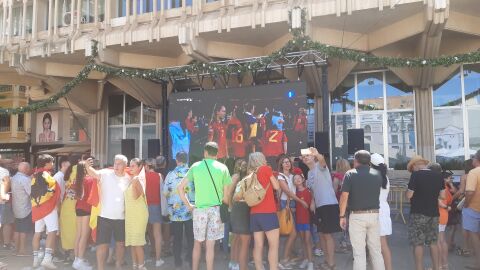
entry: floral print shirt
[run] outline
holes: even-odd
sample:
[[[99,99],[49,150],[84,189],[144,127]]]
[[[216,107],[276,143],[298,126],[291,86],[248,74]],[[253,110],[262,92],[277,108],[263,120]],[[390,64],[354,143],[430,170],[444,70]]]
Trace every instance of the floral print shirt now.
[[[186,165],[178,166],[172,171],[168,173],[165,180],[163,190],[163,194],[166,198],[167,202],[167,210],[171,221],[186,221],[192,219],[192,213],[188,209],[181,199],[177,190],[177,187],[181,182],[186,175],[189,169]],[[194,187],[193,182],[189,181],[185,189],[187,197],[191,204],[194,204]]]

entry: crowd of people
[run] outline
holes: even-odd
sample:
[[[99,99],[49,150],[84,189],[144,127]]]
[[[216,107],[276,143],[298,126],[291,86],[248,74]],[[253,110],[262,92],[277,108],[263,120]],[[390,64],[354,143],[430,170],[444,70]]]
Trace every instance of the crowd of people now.
[[[387,240],[392,231],[388,198],[390,186],[385,159],[381,155],[361,150],[355,153],[352,170],[347,160],[337,160],[335,172],[331,173],[324,157],[314,148],[308,148],[299,159],[283,155],[270,163],[261,152],[250,153],[247,159],[236,159],[232,172],[217,159],[219,148],[216,142],[207,142],[204,148],[204,158],[188,167],[188,153],[180,151],[175,155],[176,168],[167,172],[164,158],[141,160],[135,157],[129,161],[121,154],[114,156],[113,168],[100,169],[92,156],[60,158],[57,172],[53,174],[54,158],[47,154],[38,155],[34,169],[26,162],[19,163],[13,173],[0,166],[0,208],[4,247],[10,247],[16,256],[32,258],[33,267],[58,268],[61,261],[79,270],[93,269],[93,263],[87,260],[86,254],[89,247],[94,247],[96,254],[96,268],[102,270],[110,262],[119,270],[125,263],[125,249],[130,248],[132,269],[144,269],[148,257],[152,257],[154,266],[161,269],[165,267],[164,256],[173,253],[175,269],[199,270],[203,253],[207,270],[214,270],[215,246],[220,239],[225,249],[230,249],[229,270],[248,270],[251,260],[256,270],[271,269],[337,269],[335,253],[343,249],[352,249],[354,270],[367,269],[368,261],[373,269],[393,269],[391,252]],[[452,183],[453,173],[442,169],[440,165],[417,156],[412,158],[407,166],[411,174],[406,195],[411,204],[408,237],[413,250],[416,270],[424,269],[424,246],[429,246],[433,270],[448,269],[448,253],[455,245],[455,231],[461,222],[464,232],[463,247],[455,250],[462,255],[475,254],[475,264],[468,269],[480,269],[480,150],[467,163],[466,173],[458,186]],[[32,254],[27,249],[27,238],[33,231]],[[316,266],[313,256],[324,254],[324,261]],[[293,220],[286,219],[277,213],[283,209]],[[285,245],[280,245],[281,232],[285,237]],[[151,254],[144,254],[149,241]],[[340,249],[336,249],[336,240],[340,239]],[[6,269],[7,265],[1,262],[0,269]],[[264,262],[264,249],[268,257]]]

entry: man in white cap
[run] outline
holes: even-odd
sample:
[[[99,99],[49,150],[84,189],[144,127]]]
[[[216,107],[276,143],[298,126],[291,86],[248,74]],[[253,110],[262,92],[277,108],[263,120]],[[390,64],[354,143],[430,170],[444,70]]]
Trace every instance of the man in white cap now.
[[[380,190],[382,183],[382,177],[380,172],[370,167],[371,157],[369,151],[362,150],[355,152],[354,159],[354,168],[345,174],[340,201],[340,224],[343,229],[346,229],[346,217],[345,217],[347,206],[350,211],[349,222],[349,228],[350,238],[353,250],[354,261],[353,270],[362,270],[366,269],[366,246],[368,247],[371,259],[373,270],[384,270],[385,268],[383,257],[381,251],[380,236],[379,213],[379,200]]]

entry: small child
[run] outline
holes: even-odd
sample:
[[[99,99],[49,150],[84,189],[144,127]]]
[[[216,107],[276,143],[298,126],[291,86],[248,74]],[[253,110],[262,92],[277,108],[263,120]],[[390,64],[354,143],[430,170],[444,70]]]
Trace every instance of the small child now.
[[[307,270],[313,270],[314,268],[313,260],[312,255],[312,242],[310,230],[310,210],[314,208],[312,196],[311,192],[305,186],[305,180],[302,174],[299,173],[294,175],[293,181],[296,188],[296,196],[307,203],[310,207],[310,209],[303,206],[301,204],[297,204],[296,215],[296,230],[300,235],[302,240],[304,251],[304,256],[307,256],[303,261],[300,266],[301,270],[307,267]]]

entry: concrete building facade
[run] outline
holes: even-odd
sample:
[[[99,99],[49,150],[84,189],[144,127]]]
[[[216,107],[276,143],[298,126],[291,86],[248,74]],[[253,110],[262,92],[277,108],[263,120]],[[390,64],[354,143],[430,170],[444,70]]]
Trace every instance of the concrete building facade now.
[[[33,100],[43,99],[57,92],[80,71],[85,63],[85,56],[91,54],[91,40],[99,41],[99,63],[116,66],[147,69],[179,66],[198,61],[214,61],[264,56],[282,47],[292,36],[289,30],[289,11],[298,6],[306,9],[306,33],[314,40],[328,45],[358,50],[378,56],[431,58],[479,50],[480,45],[480,5],[474,0],[191,0],[3,0],[0,9],[0,84],[27,86],[27,97]],[[480,65],[473,63],[445,67],[395,68],[373,66],[329,57],[325,83],[317,67],[308,67],[300,74],[294,68],[275,73],[275,80],[306,80],[315,116],[314,130],[321,131],[327,128],[331,135],[331,160],[346,156],[345,130],[349,128],[364,128],[367,149],[386,155],[390,167],[402,169],[411,155],[417,154],[455,167],[480,147],[480,121],[474,120],[480,111]],[[161,138],[165,131],[162,115],[162,84],[148,80],[111,77],[93,71],[87,80],[58,102],[59,106],[70,107],[75,112],[89,117],[88,130],[93,154],[106,164],[119,147],[121,138],[135,139],[137,156],[146,157],[148,138]],[[237,80],[197,80],[190,78],[168,83],[166,92],[203,88],[218,91],[228,86],[238,87]],[[330,96],[321,95],[322,82],[327,84]],[[246,75],[241,84],[252,84],[252,76]],[[329,119],[329,128],[322,119]],[[330,104],[326,111],[323,104]]]

